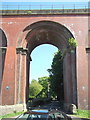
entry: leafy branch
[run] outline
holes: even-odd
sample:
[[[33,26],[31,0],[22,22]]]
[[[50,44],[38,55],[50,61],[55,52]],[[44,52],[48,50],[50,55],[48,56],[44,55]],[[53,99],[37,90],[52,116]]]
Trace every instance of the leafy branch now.
[[[78,45],[76,40],[73,38],[69,38],[68,41],[69,47],[74,48],[76,48],[77,44]]]
[[[64,49],[63,52],[61,60],[63,59],[65,55],[69,52],[73,52],[73,51],[77,46],[78,45],[77,41],[73,38],[69,38],[68,40],[68,44],[69,44],[68,48]]]

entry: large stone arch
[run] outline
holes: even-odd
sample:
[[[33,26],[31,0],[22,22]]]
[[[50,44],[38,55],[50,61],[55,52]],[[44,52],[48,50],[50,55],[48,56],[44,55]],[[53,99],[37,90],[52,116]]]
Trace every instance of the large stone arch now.
[[[51,44],[55,46],[63,52],[66,50],[68,50],[69,45],[68,44],[68,39],[74,37],[72,33],[64,26],[59,23],[58,23],[51,21],[40,21],[38,22],[37,22],[27,26],[26,27],[23,31],[23,36],[22,40],[18,41],[17,48],[17,65],[16,69],[17,73],[17,84],[18,84],[17,88],[17,92],[16,92],[18,97],[17,99],[18,103],[22,102],[26,102],[24,101],[28,100],[28,94],[29,76],[29,67],[28,67],[30,63],[31,58],[30,57],[31,52],[35,49],[34,48],[42,44]],[[77,90],[76,85],[77,87],[76,78],[76,55],[75,50],[72,52],[67,52],[65,56],[64,57],[63,63],[64,73],[63,71],[64,77],[64,86],[65,102],[66,104],[70,104],[73,103],[77,105]],[[23,91],[23,98],[19,96],[20,91]],[[22,90],[22,86],[24,86],[23,88]],[[26,94],[25,92],[26,90]],[[26,53],[28,54],[25,54]]]
[[[6,36],[3,30],[0,28],[0,97],[1,95],[2,82],[4,69],[5,58],[6,54],[7,40]],[[1,105],[1,100],[0,103]]]
[[[61,40],[59,42],[62,42],[63,45],[65,43],[66,46],[68,44],[67,39],[67,38],[71,36],[72,37],[74,37],[72,33],[71,33],[69,29],[63,25],[59,23],[52,21],[40,21],[33,23],[27,26],[26,27],[22,32],[22,34],[21,38],[18,39],[17,44],[17,48],[18,46],[21,47],[19,46],[26,47],[28,41],[27,42],[26,39],[28,40],[28,36],[29,37],[31,37],[29,39],[35,35],[36,34],[43,32],[46,34],[49,32],[47,31],[51,31],[53,33],[54,32],[55,33],[54,36],[55,34],[57,35],[53,37],[57,37],[56,36],[58,37],[59,35],[59,39],[61,36]],[[59,46],[55,45],[55,43],[51,43],[53,44],[58,47]],[[62,41],[63,38],[65,40]],[[37,37],[39,37],[38,34]],[[33,35],[32,33],[33,31]],[[42,31],[43,30],[45,31]]]

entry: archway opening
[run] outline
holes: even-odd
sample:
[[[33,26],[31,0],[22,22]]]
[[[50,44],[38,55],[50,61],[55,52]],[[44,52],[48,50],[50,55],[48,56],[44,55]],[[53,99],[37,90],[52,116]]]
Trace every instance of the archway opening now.
[[[64,26],[58,23],[51,21],[40,21],[35,23],[34,23],[26,27],[23,31],[25,33],[25,37],[21,43],[24,47],[25,49],[25,46],[27,51],[26,68],[26,73],[24,73],[26,77],[26,86],[25,91],[26,89],[26,95],[24,95],[24,99],[25,97],[27,102],[28,98],[29,80],[29,70],[30,70],[29,66],[31,62],[31,56],[30,56],[33,50],[37,47],[44,44],[48,44],[56,46],[63,54],[65,50],[66,52],[66,54],[64,54],[63,61],[63,74],[64,92],[64,103],[68,104],[77,104],[77,91],[76,84],[77,86],[76,79],[76,55],[75,50],[72,52],[68,51],[69,46],[68,41],[69,38],[74,38],[71,32]],[[25,58],[24,61],[23,63],[25,63]]]
[[[35,49],[31,54],[32,61],[30,63],[30,67],[31,65],[30,70],[31,74],[29,75],[31,79],[30,80],[31,85],[32,87],[33,83],[31,83],[31,80],[36,80],[41,84],[43,88],[42,93],[40,90],[41,94],[39,92],[38,95],[34,96],[35,97],[49,97],[48,95],[48,91],[53,91],[49,89],[51,88],[50,85],[50,80],[49,80],[51,75],[49,74],[49,70],[54,68],[50,67],[53,66],[54,63],[52,64],[53,59],[55,54],[58,50],[55,46],[47,44],[43,44],[45,45],[41,45],[35,48]],[[50,93],[50,97],[51,96],[55,98],[57,96]],[[56,60],[56,63],[60,61]],[[56,66],[58,70],[58,68],[60,67]],[[58,65],[60,66],[59,63]],[[45,84],[47,85],[42,85]],[[58,79],[60,79],[59,77]],[[45,81],[46,79],[46,83]],[[30,86],[29,87],[30,89]],[[31,91],[32,93],[32,90]]]
[[[44,44],[42,45],[41,45],[37,47],[32,51],[31,55],[30,55],[32,60],[30,64],[30,68],[31,72],[30,70],[31,73],[29,73],[30,75],[29,81],[30,83],[32,79],[34,79],[38,80],[39,77],[45,76],[49,76],[49,74],[47,70],[47,69],[51,68],[52,60],[54,56],[54,55],[58,50],[58,48],[52,45],[48,44]],[[34,72],[35,70],[35,74]]]
[[[7,40],[6,36],[3,30],[1,28],[0,30],[0,94],[1,96],[1,92],[2,82],[4,69],[5,58],[6,54]],[[0,103],[1,105],[1,101]]]

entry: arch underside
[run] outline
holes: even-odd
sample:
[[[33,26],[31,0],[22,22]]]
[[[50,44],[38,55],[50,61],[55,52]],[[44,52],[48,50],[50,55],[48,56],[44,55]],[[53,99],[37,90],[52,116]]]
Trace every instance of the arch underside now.
[[[57,47],[58,49],[63,50],[63,49],[68,47],[68,39],[73,37],[72,33],[65,27],[62,25],[54,22],[46,21],[40,21],[42,22],[38,22],[26,27],[26,30],[25,28],[24,32],[27,31],[28,31],[26,37],[25,36],[26,43],[30,53],[31,53],[33,49],[39,45],[44,44],[51,44]]]

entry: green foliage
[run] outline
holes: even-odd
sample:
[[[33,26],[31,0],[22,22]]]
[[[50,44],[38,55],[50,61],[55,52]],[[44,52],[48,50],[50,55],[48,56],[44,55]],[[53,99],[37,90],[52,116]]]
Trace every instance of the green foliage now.
[[[48,97],[48,81],[49,77],[45,76],[46,77],[42,77],[38,78],[38,79],[39,84],[41,84],[43,88],[43,91],[41,96],[44,97]]]
[[[52,94],[53,97],[57,96],[59,100],[60,99],[63,99],[63,62],[61,58],[62,58],[62,53],[59,51],[55,53],[51,67],[51,69],[48,69],[48,71],[50,75],[49,82],[50,80],[50,86]]]
[[[16,116],[17,116],[23,113],[24,112],[15,112],[17,113],[12,113],[1,116],[0,115],[0,119],[5,118],[10,118]]]
[[[69,46],[75,48],[77,45],[77,41],[73,38],[69,38],[68,40]]]
[[[32,80],[32,81],[29,87],[29,97],[31,98],[35,98],[36,95],[40,93],[40,92],[43,88],[42,85],[39,84],[36,80]]]
[[[31,14],[33,12],[31,11],[27,11],[27,14]]]
[[[88,118],[90,118],[90,110],[82,110],[78,109],[77,111],[77,115],[81,116],[83,119],[83,117]]]

